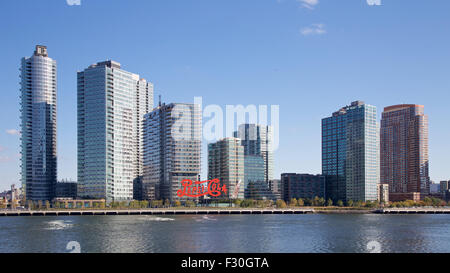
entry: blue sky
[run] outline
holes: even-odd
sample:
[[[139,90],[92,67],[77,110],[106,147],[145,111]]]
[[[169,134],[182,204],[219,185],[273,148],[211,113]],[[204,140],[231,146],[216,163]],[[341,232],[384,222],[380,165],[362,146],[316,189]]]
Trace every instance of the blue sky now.
[[[165,102],[192,102],[194,96],[203,96],[203,104],[231,104],[280,105],[280,146],[276,154],[275,175],[285,172],[321,173],[321,119],[341,107],[359,99],[376,106],[380,117],[383,107],[401,103],[423,104],[430,121],[430,172],[432,180],[450,179],[447,160],[450,153],[450,129],[448,125],[450,92],[450,0],[427,1],[419,0],[381,0],[381,5],[368,5],[367,0],[305,0],[150,0],[81,0],[81,5],[69,6],[65,0],[15,0],[1,1],[0,8],[0,83],[0,190],[7,189],[11,183],[19,184],[19,137],[14,130],[19,130],[19,66],[21,57],[32,55],[35,44],[47,44],[50,56],[58,61],[58,178],[76,178],[76,72],[98,61],[113,59],[121,63],[124,69],[139,74],[155,84],[155,96],[161,94]]]

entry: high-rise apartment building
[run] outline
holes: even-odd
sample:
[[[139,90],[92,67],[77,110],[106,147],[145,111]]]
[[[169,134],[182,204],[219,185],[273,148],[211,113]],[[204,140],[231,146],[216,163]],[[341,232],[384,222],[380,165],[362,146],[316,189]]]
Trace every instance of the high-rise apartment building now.
[[[334,113],[329,117],[322,119],[322,174],[326,176],[326,192],[327,198],[331,198],[335,202],[340,201],[373,201],[377,200],[377,186],[379,182],[379,137],[376,110],[375,106],[368,105],[360,101],[356,101]]]
[[[244,148],[241,144],[241,140],[237,138],[226,138],[213,143],[208,144],[208,179],[219,179],[222,185],[226,185],[227,193],[222,193],[222,195],[216,198],[223,199],[244,199]]]
[[[194,182],[199,180],[201,169],[202,116],[199,104],[177,103],[161,104],[151,112],[145,115],[144,128],[144,158],[143,199],[148,200],[189,200],[186,196],[182,198],[178,197],[177,191],[181,189],[181,182],[185,179],[189,179]]]
[[[267,182],[273,179],[273,151],[272,147],[273,137],[273,130],[271,126],[260,125],[254,124],[241,124],[238,129],[238,131],[234,132],[234,138],[240,138],[241,142],[244,147],[244,156],[262,156],[264,163],[265,181]]]
[[[265,169],[265,164],[264,160],[262,156],[254,155],[248,155],[244,156],[244,188],[247,188],[248,184],[252,182],[264,182],[267,184],[266,180]]]
[[[445,192],[449,191],[450,187],[449,189],[450,181],[440,181],[440,186],[439,191],[442,193],[447,193]]]
[[[142,176],[143,148],[143,123],[144,115],[152,109],[153,103],[153,85],[135,74],[123,70],[118,62],[110,61],[105,61],[90,66],[82,72],[78,72],[78,196],[85,198],[106,199],[107,202],[125,200],[140,199],[140,188]]]
[[[384,108],[382,115],[380,134],[381,141],[380,152],[380,179],[382,184],[389,184],[390,198],[393,201],[400,201],[408,196],[406,194],[419,193],[423,197],[429,194],[430,188],[428,153],[428,117],[424,113],[424,107],[420,105],[397,105]]]
[[[22,185],[26,199],[34,201],[51,201],[55,196],[55,191],[57,179],[56,125],[57,111],[56,104],[57,100],[56,96],[57,92],[57,68],[56,61],[48,57],[47,47],[38,45],[32,57],[22,59],[21,67],[21,167]]]

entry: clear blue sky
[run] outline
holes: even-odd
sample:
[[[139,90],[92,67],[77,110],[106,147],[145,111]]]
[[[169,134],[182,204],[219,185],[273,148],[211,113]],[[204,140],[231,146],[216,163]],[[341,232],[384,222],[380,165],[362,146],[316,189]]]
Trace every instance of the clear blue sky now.
[[[155,95],[161,94],[166,102],[192,102],[194,96],[203,96],[203,104],[257,104],[280,104],[280,146],[276,154],[275,176],[284,172],[321,173],[321,119],[341,107],[359,99],[376,106],[380,115],[383,107],[401,103],[423,104],[430,121],[430,171],[432,180],[450,179],[448,159],[450,154],[450,128],[448,120],[450,116],[450,0],[420,1],[381,0],[381,5],[368,5],[366,0],[305,0],[101,0],[81,0],[81,6],[68,6],[65,0],[16,0],[0,2],[0,80],[1,84],[0,117],[0,190],[7,189],[11,183],[19,184],[19,136],[10,133],[19,129],[19,64],[22,57],[32,55],[35,44],[47,44],[50,56],[58,61],[58,178],[76,178],[76,72],[96,62],[108,59],[119,61],[126,70],[139,74],[155,84]],[[204,156],[203,173],[207,170]]]

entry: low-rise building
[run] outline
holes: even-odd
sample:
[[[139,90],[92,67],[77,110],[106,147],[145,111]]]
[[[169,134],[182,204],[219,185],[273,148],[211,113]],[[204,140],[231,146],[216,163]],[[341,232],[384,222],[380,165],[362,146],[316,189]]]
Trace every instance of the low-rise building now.
[[[287,202],[293,198],[312,199],[316,197],[320,197],[325,198],[325,176],[320,175],[304,174],[289,173],[285,173],[281,175],[281,198]]]
[[[440,184],[440,192],[442,193],[446,193],[449,189],[449,183],[450,181],[441,181]]]
[[[73,198],[73,199],[77,198],[77,183],[73,181],[64,180],[59,182],[56,185],[56,190],[55,190],[57,199],[58,198]]]
[[[268,184],[264,181],[250,181],[247,186],[245,190],[245,199],[262,200],[277,200],[277,199],[270,189]]]
[[[274,180],[269,180],[269,184],[268,182],[269,188],[274,195],[274,196],[276,200],[280,200],[281,198],[281,180],[279,179],[272,179]]]
[[[416,192],[400,193],[394,193],[390,192],[389,194],[389,198],[391,202],[398,202],[407,200],[411,200],[415,202],[419,202],[421,200],[421,196],[420,192]]]
[[[389,203],[389,184],[379,184],[378,187],[378,201],[383,204],[385,204]]]

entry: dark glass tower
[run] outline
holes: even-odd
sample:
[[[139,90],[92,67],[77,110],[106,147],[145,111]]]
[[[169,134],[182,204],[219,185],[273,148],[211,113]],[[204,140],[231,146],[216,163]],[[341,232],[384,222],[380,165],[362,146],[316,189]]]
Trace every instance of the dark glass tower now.
[[[335,202],[340,201],[373,201],[377,200],[377,186],[379,182],[379,142],[378,125],[376,121],[376,107],[366,104],[360,101],[356,101],[334,113],[333,115],[322,120],[322,172],[326,177],[326,197],[331,199]]]

